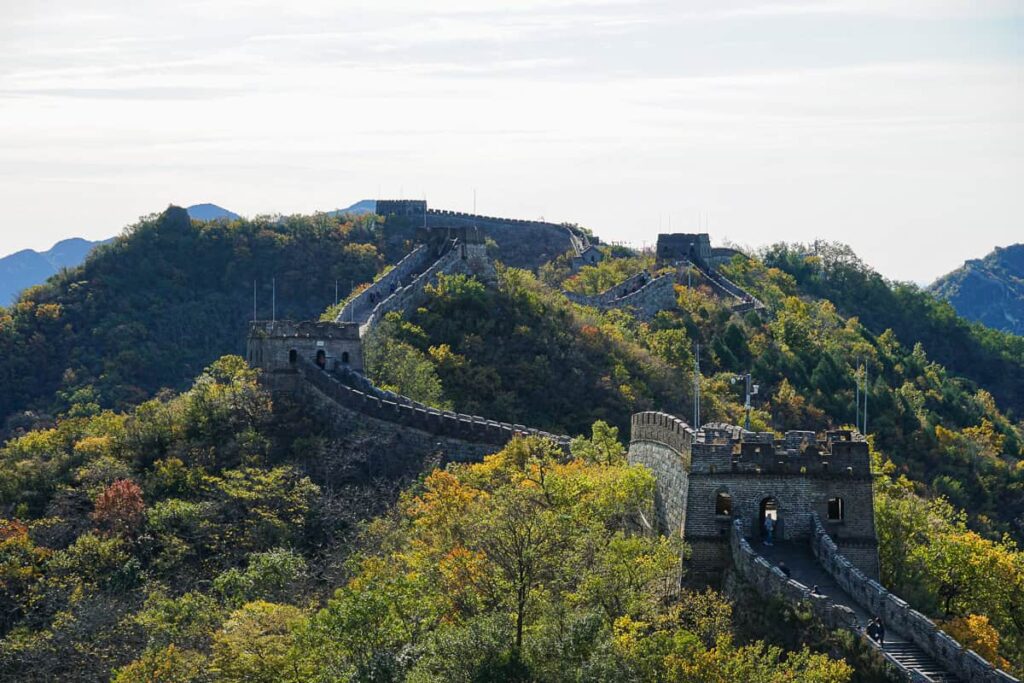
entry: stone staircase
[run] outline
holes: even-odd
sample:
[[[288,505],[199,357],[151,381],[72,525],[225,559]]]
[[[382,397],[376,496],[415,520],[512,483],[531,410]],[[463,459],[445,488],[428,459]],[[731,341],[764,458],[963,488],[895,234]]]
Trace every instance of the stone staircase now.
[[[816,587],[816,595],[827,597],[835,603],[848,608],[856,615],[859,631],[863,630],[872,617],[846,592],[836,582],[818,562],[809,548],[802,544],[780,541],[771,546],[756,542],[751,542],[756,551],[767,560],[777,566],[784,565],[790,569],[790,578],[808,587]],[[887,624],[884,644],[880,650],[885,658],[912,675],[911,680],[941,683],[954,683],[962,679],[947,672],[942,665],[916,645]]]

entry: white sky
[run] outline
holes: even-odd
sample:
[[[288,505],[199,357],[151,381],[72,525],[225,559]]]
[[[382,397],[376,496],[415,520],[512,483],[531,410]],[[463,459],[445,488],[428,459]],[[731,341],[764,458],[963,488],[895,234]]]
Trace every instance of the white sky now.
[[[445,0],[345,2],[333,0],[0,0],[0,198],[6,217],[0,230],[0,255],[26,247],[41,249],[66,236],[105,237],[169,203],[213,202],[245,215],[323,211],[375,196],[423,198],[438,208],[472,210],[474,188],[480,213],[580,222],[610,241],[649,242],[662,230],[693,231],[706,215],[713,241],[758,245],[781,240],[841,239],[887,276],[924,282],[998,246],[1024,240],[1024,1],[862,0],[806,1]]]

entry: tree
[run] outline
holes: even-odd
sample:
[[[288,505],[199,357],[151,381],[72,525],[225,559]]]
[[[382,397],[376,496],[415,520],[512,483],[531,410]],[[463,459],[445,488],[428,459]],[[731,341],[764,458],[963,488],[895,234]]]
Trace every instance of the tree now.
[[[218,681],[245,683],[305,683],[312,673],[292,651],[295,641],[293,630],[305,620],[304,612],[292,606],[256,601],[243,606],[231,614],[221,629],[214,635],[211,662],[211,669]]]
[[[127,538],[133,538],[138,534],[145,519],[145,507],[141,489],[134,481],[122,479],[112,483],[99,495],[95,503],[93,518],[101,530]]]

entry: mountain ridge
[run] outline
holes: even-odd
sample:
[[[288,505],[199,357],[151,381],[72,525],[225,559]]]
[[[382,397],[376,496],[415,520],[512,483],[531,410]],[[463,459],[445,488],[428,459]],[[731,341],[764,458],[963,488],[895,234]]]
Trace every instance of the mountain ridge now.
[[[929,291],[948,301],[962,317],[981,323],[989,327],[1019,335],[1024,335],[1024,242],[995,249],[981,259],[968,259],[962,266],[939,278],[928,287]]]

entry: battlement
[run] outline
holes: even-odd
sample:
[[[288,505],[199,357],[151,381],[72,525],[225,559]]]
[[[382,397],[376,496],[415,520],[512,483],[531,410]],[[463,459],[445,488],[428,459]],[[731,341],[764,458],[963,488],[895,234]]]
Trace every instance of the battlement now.
[[[349,340],[353,339],[358,340],[359,336],[358,324],[344,322],[302,321],[281,320],[277,321],[251,321],[249,333],[250,338],[273,339],[288,339],[311,338],[327,340],[344,339]]]
[[[376,204],[375,213],[382,216],[422,217],[427,211],[427,202],[424,200],[385,200],[377,199]]]
[[[631,421],[631,442],[638,442],[642,441],[655,442],[667,446],[681,455],[688,462],[692,444],[694,440],[695,434],[691,427],[684,421],[667,413],[650,411],[633,414]]]
[[[712,251],[709,234],[705,233],[674,233],[672,234],[659,234],[656,246],[656,260],[659,265],[670,264],[683,260],[691,260],[705,267],[710,266]]]
[[[771,432],[757,433],[744,430],[737,426],[712,422],[696,432],[692,447],[692,472],[712,473],[721,472],[760,474],[788,474],[842,477],[871,477],[868,444],[860,434],[849,430],[830,431],[820,435],[813,432],[792,430],[779,439]]]
[[[477,416],[436,409],[403,396],[379,389],[363,376],[341,367],[334,372],[325,372],[302,358],[297,365],[297,371],[321,392],[342,406],[374,418],[402,425],[432,434],[474,443],[485,444],[502,447],[516,435],[541,437],[551,440],[567,451],[570,440],[568,436],[554,434],[520,425],[501,422]]]

